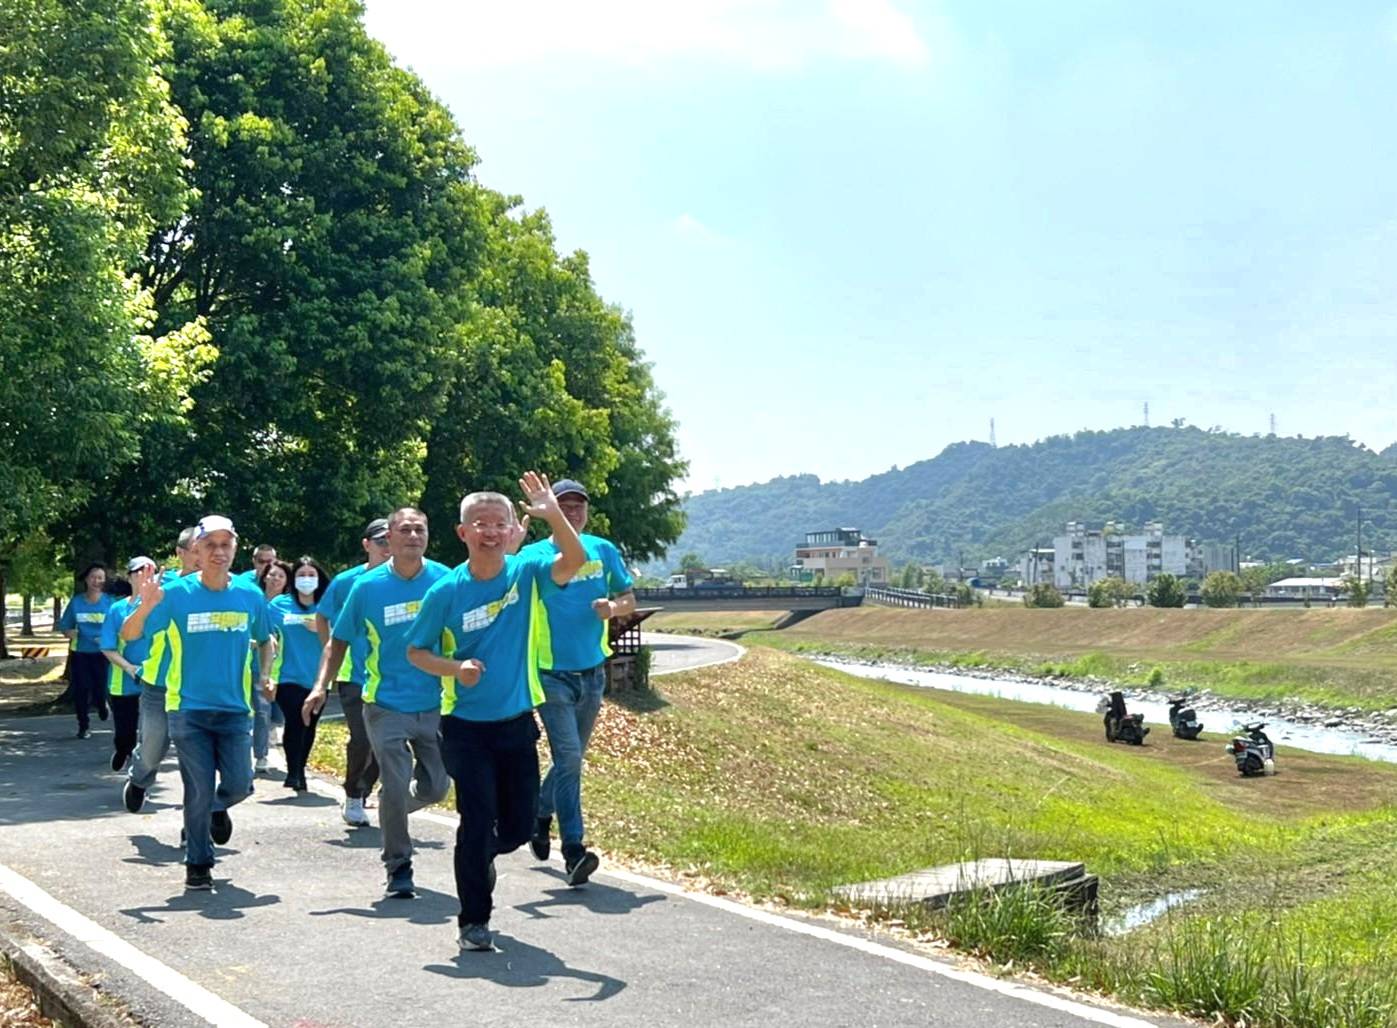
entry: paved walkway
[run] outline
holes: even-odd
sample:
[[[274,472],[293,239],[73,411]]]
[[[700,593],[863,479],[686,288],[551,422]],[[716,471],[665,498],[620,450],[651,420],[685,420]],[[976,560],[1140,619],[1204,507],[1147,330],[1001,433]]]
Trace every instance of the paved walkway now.
[[[168,764],[142,815],[128,815],[119,804],[120,777],[108,771],[109,723],[84,742],[72,738],[71,718],[0,718],[0,927],[45,941],[151,1025],[338,1026],[445,1024],[767,1025],[777,1020],[796,1024],[1057,1026],[1166,1024],[1100,1011],[973,974],[813,922],[780,917],[613,870],[578,891],[565,887],[559,863],[539,864],[525,851],[501,858],[495,918],[499,952],[458,954],[450,857],[454,819],[436,811],[414,816],[419,900],[384,899],[376,829],[349,830],[339,819],[336,788],[322,781],[300,798],[282,788],[279,774],[258,779],[255,796],[234,810],[234,838],[219,851],[215,893],[184,893],[180,859],[177,773]]]

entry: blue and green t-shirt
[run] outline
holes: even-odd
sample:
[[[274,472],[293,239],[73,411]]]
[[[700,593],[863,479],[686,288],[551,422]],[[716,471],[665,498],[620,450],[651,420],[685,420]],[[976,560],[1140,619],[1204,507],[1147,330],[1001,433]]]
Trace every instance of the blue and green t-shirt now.
[[[291,683],[308,689],[314,686],[323,649],[317,629],[317,606],[302,607],[293,595],[283,594],[272,599],[268,608],[269,628],[278,640],[278,651],[271,673],[272,681],[278,683]]]
[[[101,648],[105,651],[114,651],[136,666],[141,666],[148,655],[151,640],[143,634],[140,638],[128,641],[120,638],[119,632],[126,619],[135,608],[138,601],[128,597],[116,600],[111,606],[103,623],[101,637]],[[108,693],[114,696],[138,695],[141,686],[135,677],[125,672],[115,664],[109,666]]]
[[[59,630],[77,630],[73,648],[76,652],[91,653],[100,653],[102,628],[114,598],[104,592],[95,603],[88,600],[85,593],[79,593],[70,600],[59,621]]]
[[[152,642],[141,676],[167,688],[166,710],[205,710],[252,711],[253,676],[247,653],[252,642],[265,642],[269,637],[266,601],[259,589],[234,577],[221,591],[207,588],[199,575],[190,575],[166,587],[163,600],[150,612],[143,631]],[[144,669],[158,669],[165,660],[169,660],[163,684]]]
[[[361,637],[366,643],[365,674],[363,700],[402,713],[418,713],[438,708],[441,702],[441,680],[418,669],[407,660],[407,634],[430,587],[450,572],[446,565],[427,559],[414,579],[404,579],[396,573],[391,561],[363,573],[352,586],[334,623],[332,637],[352,644]]]
[[[472,578],[468,562],[460,565],[429,590],[408,638],[409,644],[458,661],[477,659],[485,666],[479,682],[474,687],[464,687],[453,677],[440,678],[442,713],[470,721],[500,721],[515,717],[542,703],[544,698],[538,675],[535,623],[541,616],[545,595],[561,591],[551,578],[553,556],[533,548],[505,558],[502,571],[488,581]]]
[[[544,602],[545,615],[536,625],[539,669],[577,671],[594,668],[611,656],[608,621],[598,618],[591,605],[595,602],[633,589],[633,582],[615,545],[600,536],[581,534],[580,539],[587,558],[565,589],[550,591]],[[550,561],[560,553],[550,537],[524,548],[520,554],[539,553]]]
[[[322,595],[318,610],[332,628],[353,585],[367,571],[367,565],[361,563],[342,572],[333,578]],[[361,685],[365,682],[365,663],[368,653],[367,637],[359,636],[350,644],[348,658],[338,671],[337,679]]]

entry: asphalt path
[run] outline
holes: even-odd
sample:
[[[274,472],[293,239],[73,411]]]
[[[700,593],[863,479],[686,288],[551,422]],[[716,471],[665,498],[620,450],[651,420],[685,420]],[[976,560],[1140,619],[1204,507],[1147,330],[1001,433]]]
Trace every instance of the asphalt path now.
[[[91,740],[75,740],[71,717],[0,718],[0,928],[44,942],[151,1025],[334,1026],[449,1024],[767,1025],[778,1018],[797,1024],[1063,1026],[1172,1024],[1097,1008],[996,980],[819,922],[781,916],[605,866],[585,889],[567,888],[559,861],[539,863],[525,850],[500,858],[495,915],[496,953],[457,953],[451,856],[454,818],[442,811],[415,814],[417,900],[384,899],[376,829],[350,829],[339,820],[338,788],[319,780],[301,797],[283,789],[280,773],[258,778],[254,796],[233,810],[234,836],[219,852],[213,893],[185,893],[179,847],[179,784],[174,762],[168,762],[141,815],[127,814],[120,803],[120,776],[109,771],[110,725],[99,723]],[[687,654],[660,649],[676,666],[732,657],[733,646],[705,641]]]

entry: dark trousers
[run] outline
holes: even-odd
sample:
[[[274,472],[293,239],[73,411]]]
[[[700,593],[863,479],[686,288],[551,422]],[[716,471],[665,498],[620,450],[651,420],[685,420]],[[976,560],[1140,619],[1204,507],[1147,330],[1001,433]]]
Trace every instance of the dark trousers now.
[[[113,746],[115,753],[124,758],[130,755],[136,747],[140,713],[141,696],[139,692],[130,695],[110,696],[110,704],[114,728],[114,737]]]
[[[76,651],[72,653],[69,673],[72,696],[79,730],[87,730],[90,725],[89,711],[94,708],[105,717],[108,708],[106,686],[107,675],[110,664],[101,652],[92,653]]]
[[[294,683],[278,683],[275,702],[284,715],[283,744],[287,766],[287,780],[293,781],[303,778],[308,757],[313,746],[320,714],[313,715],[310,726],[305,725],[302,716],[302,708],[310,690]]]
[[[539,769],[536,742],[540,734],[532,711],[505,722],[468,722],[453,716],[441,717],[442,759],[454,783],[459,821],[454,852],[455,879],[461,908],[458,919],[460,925],[488,923],[493,908],[488,868],[496,855],[512,851],[528,840],[533,832],[539,788]]]
[[[379,768],[364,724],[362,692],[362,685],[350,682],[338,682],[337,687],[349,735],[346,745],[346,769],[343,787],[347,798],[367,799],[379,778]]]

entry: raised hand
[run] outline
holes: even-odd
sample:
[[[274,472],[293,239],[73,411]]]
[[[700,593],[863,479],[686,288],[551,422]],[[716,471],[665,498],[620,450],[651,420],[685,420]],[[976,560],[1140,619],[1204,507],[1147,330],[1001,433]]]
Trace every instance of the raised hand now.
[[[456,672],[456,680],[466,687],[474,687],[479,681],[485,669],[483,662],[475,659],[468,659],[460,664]]]
[[[519,549],[527,538],[528,527],[531,520],[530,516],[525,513],[515,524],[510,533],[508,553],[517,553]]]
[[[550,515],[561,515],[561,510],[552,492],[548,478],[533,471],[528,471],[519,480],[519,485],[527,500],[519,502],[523,517],[541,517],[551,522]]]
[[[158,578],[152,575],[138,587],[136,594],[140,605],[149,610],[161,602],[164,596],[164,591]]]

